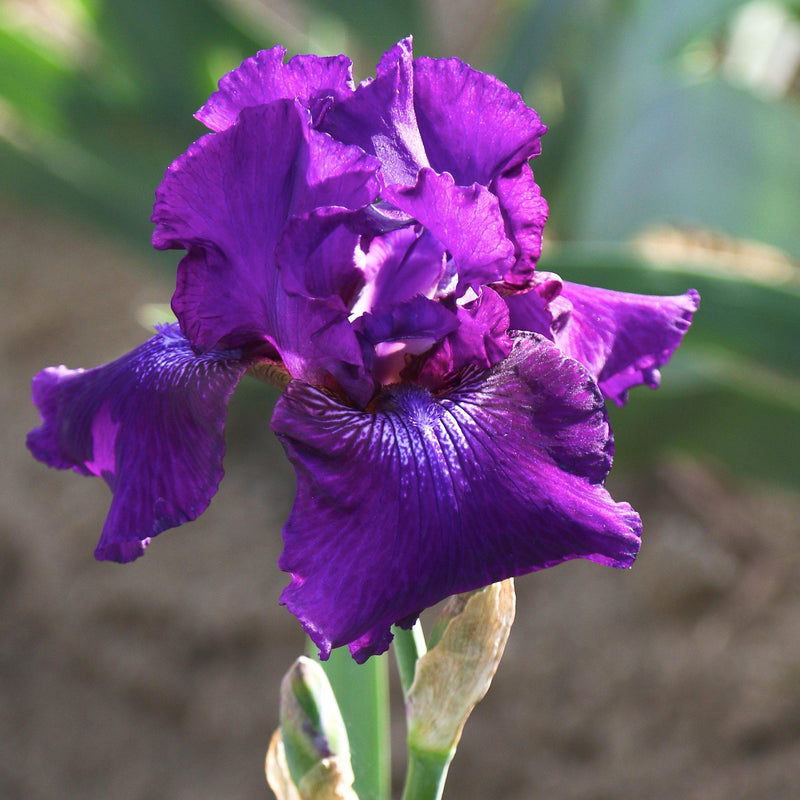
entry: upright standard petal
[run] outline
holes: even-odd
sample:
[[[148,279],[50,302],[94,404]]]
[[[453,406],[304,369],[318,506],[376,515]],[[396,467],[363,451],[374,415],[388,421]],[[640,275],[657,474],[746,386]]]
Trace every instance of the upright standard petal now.
[[[474,374],[449,394],[436,398],[419,385],[403,384],[387,388],[369,413],[347,408],[313,387],[293,381],[277,405],[272,424],[298,474],[297,498],[284,530],[285,548],[279,564],[292,577],[280,600],[297,616],[325,658],[332,648],[348,644],[358,662],[388,647],[392,623],[407,624],[423,609],[450,595],[580,557],[616,567],[630,567],[639,548],[641,524],[630,505],[614,503],[602,484],[610,468],[612,443],[602,395],[584,368],[542,337],[520,333],[510,357],[490,370]]]
[[[497,196],[506,226],[506,235],[515,245],[515,259],[504,279],[518,286],[530,275],[540,254],[542,233],[548,210],[527,161],[541,153],[541,137],[547,131],[537,113],[526,105],[521,96],[493,76],[476,71],[460,60],[420,58],[415,61],[413,78],[415,119],[432,169],[438,172],[451,174],[459,186],[481,185]]]
[[[346,56],[321,57],[314,55],[297,55],[284,64],[285,48],[277,46],[269,50],[264,50],[249,58],[219,81],[219,88],[196,113],[195,117],[213,131],[218,132],[230,127],[244,108],[266,104],[281,99],[298,99],[316,117],[332,99],[342,99],[353,92],[352,65]]]
[[[203,350],[215,347],[257,347],[271,342],[280,352],[281,318],[277,307],[281,293],[274,251],[289,218],[332,204],[344,209],[360,208],[374,200],[378,190],[375,160],[353,147],[345,146],[310,128],[304,112],[292,101],[278,101],[272,104],[243,110],[233,128],[202,138],[169,168],[158,190],[153,219],[157,224],[152,240],[156,248],[182,248],[188,251],[180,263],[173,308],[192,345]],[[288,345],[297,350],[297,341]]]
[[[377,67],[376,78],[362,82],[351,96],[332,106],[321,122],[322,129],[341,141],[357,145],[381,160],[381,179],[385,185],[397,183],[407,185],[415,182],[419,169],[429,165],[415,118],[411,38],[401,41],[384,54]]]
[[[355,265],[355,253],[360,237],[349,229],[347,223],[353,214],[340,208],[322,208],[310,214],[291,218],[275,251],[276,264],[280,271],[274,307],[275,333],[272,338],[284,364],[293,377],[346,395],[357,405],[363,408],[373,393],[373,379],[366,372],[360,343],[349,321],[351,305],[363,284],[363,272]]]
[[[534,179],[533,173],[529,165],[525,163],[496,178],[490,186],[491,191],[497,195],[506,227],[507,236],[514,243],[515,251],[514,265],[502,279],[509,287],[519,289],[532,279],[538,259],[541,253],[543,231],[548,215],[548,205]]]
[[[130,562],[142,555],[152,536],[197,517],[206,509],[223,475],[224,429],[228,401],[246,367],[234,354],[213,351],[197,356],[177,326],[165,326],[150,340],[118,360],[90,370],[70,370],[63,366],[48,368],[33,378],[33,398],[44,423],[29,433],[27,443],[34,456],[50,466],[104,478],[113,493],[112,503],[95,554],[98,559]]]
[[[541,136],[547,131],[536,112],[525,104],[522,97],[493,76],[476,71],[458,59],[413,59],[410,37],[391,48],[379,62],[375,79],[364,81],[351,96],[330,106],[319,126],[340,141],[356,144],[381,159],[381,179],[385,187],[413,187],[423,169],[451,176],[458,187],[470,187],[477,184],[498,197],[508,236],[514,244],[517,256],[509,270],[509,281],[519,287],[532,270],[540,252],[542,231],[548,212],[527,162],[541,152]]]
[[[371,239],[359,262],[363,275],[364,285],[352,309],[353,315],[357,316],[377,306],[387,306],[408,300],[418,294],[432,299],[445,273],[447,255],[444,247],[429,231],[417,230],[418,226],[408,226]]]
[[[459,59],[442,59],[420,58],[414,62],[413,78],[415,119],[431,166],[437,172],[450,172],[461,186],[475,182],[487,185],[495,176],[521,165],[541,152],[541,136],[547,131],[537,113],[526,105],[521,96],[494,76],[476,71]]]
[[[668,362],[686,332],[699,305],[699,295],[693,288],[681,296],[652,296],[619,292],[565,282],[557,301],[568,309],[555,317],[550,336],[563,352],[584,364],[595,379],[606,396],[620,406],[627,401],[629,389],[642,383],[656,389],[660,382],[659,368]],[[533,307],[538,301],[531,292],[507,298],[511,314],[511,326],[527,329]]]

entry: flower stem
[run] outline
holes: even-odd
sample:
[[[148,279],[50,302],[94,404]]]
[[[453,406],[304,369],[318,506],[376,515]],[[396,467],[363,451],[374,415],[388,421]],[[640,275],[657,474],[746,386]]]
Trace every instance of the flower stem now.
[[[404,696],[408,693],[414,678],[417,660],[426,652],[426,645],[420,621],[418,620],[410,630],[394,627],[394,648]]]
[[[441,753],[419,750],[409,740],[408,747],[408,760],[406,777],[402,800],[440,800],[449,766],[455,751],[448,753]],[[407,697],[415,676],[417,661],[427,650],[420,622],[418,620],[410,630],[394,627],[394,648],[404,696]]]
[[[455,751],[446,754],[417,751],[413,746],[409,746],[408,755],[408,763],[402,800],[441,800],[448,769]]]
[[[347,730],[356,780],[354,786],[360,800],[387,800],[390,795],[390,758],[388,675],[388,661],[386,657],[373,656],[363,665],[356,664],[345,647],[333,650],[330,659],[322,664],[336,696]]]

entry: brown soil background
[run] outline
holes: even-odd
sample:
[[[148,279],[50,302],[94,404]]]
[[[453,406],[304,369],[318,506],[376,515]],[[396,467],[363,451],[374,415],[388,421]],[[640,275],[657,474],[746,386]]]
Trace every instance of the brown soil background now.
[[[92,552],[107,509],[108,493],[104,483],[48,469],[28,456],[23,437],[39,418],[29,401],[29,378],[51,363],[88,367],[113,359],[148,336],[134,319],[141,303],[167,301],[172,290],[110,240],[76,224],[39,215],[0,204],[2,450],[0,466],[0,796],[9,800],[80,798],[91,800],[239,800],[270,797],[262,772],[264,752],[276,723],[279,679],[305,644],[297,623],[277,602],[285,580],[277,568],[281,529],[293,496],[293,474],[267,424],[274,396],[256,384],[239,389],[230,414],[225,481],[202,519],[157,538],[144,559],[125,567],[94,562]],[[518,581],[518,615],[505,656],[492,688],[469,722],[445,792],[445,798],[733,800],[800,797],[800,496],[736,481],[706,463],[670,460],[652,474],[614,475],[610,487],[617,498],[631,500],[645,519],[645,544],[634,570],[621,572],[575,562]],[[396,785],[403,771],[401,746],[395,756]],[[402,738],[402,711],[396,708],[394,734]]]

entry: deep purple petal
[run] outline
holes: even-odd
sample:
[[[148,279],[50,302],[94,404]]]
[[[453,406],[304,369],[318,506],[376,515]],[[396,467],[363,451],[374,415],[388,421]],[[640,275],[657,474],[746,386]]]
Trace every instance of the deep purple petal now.
[[[433,297],[445,271],[446,252],[441,243],[428,232],[416,230],[412,227],[406,227],[372,239],[360,262],[364,280],[364,286],[353,309],[353,314],[359,314],[378,306],[386,306],[406,301],[419,294],[429,298]]]
[[[640,520],[628,504],[615,504],[602,485],[611,463],[611,437],[601,393],[583,368],[542,337],[521,334],[510,357],[492,369],[473,376],[452,393],[437,399],[423,388],[409,383],[387,389],[374,413],[359,412],[336,403],[328,395],[298,382],[291,383],[276,407],[272,424],[297,471],[297,497],[284,531],[285,548],[279,565],[293,577],[282,597],[326,657],[333,647],[349,644],[359,662],[388,647],[390,624],[413,616],[447,596],[579,557],[618,567],[630,566],[640,546]]]
[[[274,250],[288,218],[333,204],[346,209],[358,208],[372,201],[377,194],[376,162],[357,149],[334,142],[330,137],[309,129],[305,113],[292,101],[278,101],[270,105],[245,109],[230,129],[203,137],[170,167],[157,193],[153,219],[157,224],[152,243],[159,249],[183,248],[189,251],[180,264],[173,308],[191,343],[199,348],[256,346],[267,341],[276,344],[279,321],[276,309],[278,281]]]
[[[457,315],[442,305],[419,294],[409,300],[386,306],[381,305],[377,306],[354,321],[354,325],[366,341],[373,345],[382,343],[404,341],[410,339],[429,339],[433,341],[443,338],[459,326]]]
[[[535,181],[531,168],[525,163],[495,179],[490,188],[497,195],[507,230],[507,235],[515,245],[515,264],[504,279],[509,285],[521,286],[530,279],[541,252],[543,231],[548,215],[548,206]]]
[[[555,341],[562,351],[585,365],[598,382],[605,395],[620,406],[626,402],[629,389],[642,383],[656,389],[660,381],[659,367],[667,363],[688,329],[699,302],[699,294],[693,289],[682,295],[669,297],[629,294],[564,282],[562,296],[572,304],[572,310],[555,335]]]
[[[485,185],[501,173],[518,166],[541,152],[540,139],[546,129],[535,111],[526,106],[522,98],[494,76],[479,72],[460,60],[420,58],[414,62],[414,107],[417,124],[431,167],[438,172],[450,172],[459,185],[470,185],[476,182]]]
[[[365,362],[376,381],[381,384],[397,383],[410,358],[425,352],[460,326],[457,315],[443,305],[418,294],[409,300],[386,306],[379,305],[355,320],[353,326],[363,343]]]
[[[340,141],[356,145],[379,158],[382,164],[380,174],[384,184],[413,184],[421,167],[429,165],[415,119],[411,38],[401,41],[384,54],[377,68],[375,79],[362,82],[352,95],[337,103],[326,112],[320,127]]]
[[[364,282],[363,273],[355,264],[354,255],[360,237],[346,226],[353,213],[339,208],[326,208],[289,220],[274,253],[280,272],[272,317],[275,333],[270,337],[292,377],[339,393],[344,392],[357,406],[364,407],[374,391],[374,381],[366,372],[360,343],[349,321],[351,305]]]
[[[282,361],[292,377],[324,388],[339,395],[343,393],[358,407],[364,407],[372,395],[374,387],[373,378],[366,373],[361,346],[348,319],[348,310],[338,297],[319,300],[280,292],[277,296],[275,314],[277,329],[274,340]]]
[[[466,367],[486,369],[505,359],[512,349],[512,341],[508,334],[509,324],[509,311],[503,299],[491,289],[484,287],[479,297],[463,305],[456,305],[455,311],[459,325],[429,352],[420,370],[413,368],[409,370],[416,380],[431,389],[436,390],[451,382],[454,377]]]
[[[219,88],[196,113],[195,117],[213,131],[221,131],[231,126],[244,108],[266,104],[281,99],[297,99],[315,115],[322,109],[327,98],[342,99],[353,92],[353,85],[350,60],[346,56],[322,57],[311,55],[297,55],[284,64],[285,48],[277,46],[269,50],[264,50],[249,58],[219,81]]]
[[[34,456],[50,466],[104,478],[114,495],[95,555],[98,559],[126,562],[141,556],[151,537],[199,516],[206,509],[223,475],[222,460],[225,448],[223,434],[228,402],[246,367],[233,354],[214,351],[197,356],[177,326],[166,326],[150,340],[115,362],[86,371],[51,366],[33,378],[33,398],[44,423],[29,433],[27,443]]]
[[[514,247],[505,234],[505,228],[497,198],[486,189],[476,184],[468,187],[456,185],[449,173],[438,174],[427,168],[420,170],[415,186],[388,186],[383,191],[384,198],[420,222],[444,245],[453,257],[458,271],[457,296],[461,296],[470,287],[477,292],[481,286],[500,279],[514,263]]]
[[[276,260],[281,272],[281,286],[287,293],[313,298],[339,297],[347,308],[351,306],[365,282],[363,271],[356,263],[356,253],[361,237],[347,225],[353,213],[337,208],[324,208],[290,220],[285,227],[275,252]]]
[[[528,288],[524,291],[515,292],[513,287],[506,284],[494,285],[503,289],[503,295],[510,312],[510,329],[539,333],[553,340],[556,332],[565,324],[572,309],[572,305],[562,294],[563,282],[559,276],[553,273],[537,271],[528,279]]]

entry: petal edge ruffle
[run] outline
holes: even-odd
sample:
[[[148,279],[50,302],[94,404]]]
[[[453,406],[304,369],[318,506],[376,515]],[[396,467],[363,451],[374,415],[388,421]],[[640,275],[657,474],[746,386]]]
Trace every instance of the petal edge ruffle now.
[[[493,369],[472,376],[450,394],[437,399],[420,386],[405,384],[387,390],[374,413],[354,411],[310,386],[293,381],[277,405],[272,424],[297,472],[297,498],[284,530],[285,548],[279,563],[293,577],[280,600],[296,615],[326,658],[332,648],[348,644],[359,662],[389,646],[389,627],[450,595],[579,557],[618,567],[630,566],[639,548],[641,524],[628,504],[616,504],[601,485],[610,467],[612,444],[602,394],[583,368],[542,337],[521,333],[510,357]]]
[[[217,133],[233,125],[242,109],[269,103],[281,99],[297,99],[311,110],[313,116],[320,112],[328,98],[342,99],[353,92],[352,64],[346,56],[321,57],[314,55],[297,55],[284,64],[285,48],[278,46],[260,51],[219,80],[219,87],[195,114],[195,118]]]
[[[27,444],[34,456],[50,466],[102,477],[112,490],[112,502],[95,554],[99,560],[132,561],[141,556],[153,535],[196,518],[206,509],[223,475],[222,462],[225,448],[223,435],[228,401],[246,367],[234,354],[212,351],[197,357],[176,325],[163,327],[157,335],[118,360],[90,370],[70,370],[63,366],[44,370],[33,379],[33,400],[39,409],[44,424],[28,433]]]

